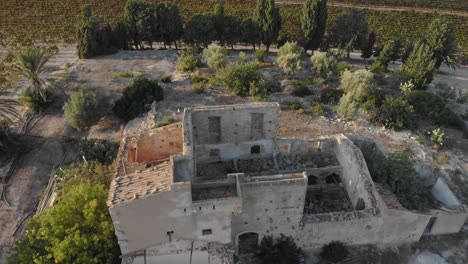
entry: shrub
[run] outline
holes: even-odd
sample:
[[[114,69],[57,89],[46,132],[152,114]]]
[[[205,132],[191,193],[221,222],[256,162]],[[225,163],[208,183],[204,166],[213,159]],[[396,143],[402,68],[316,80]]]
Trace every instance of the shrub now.
[[[163,122],[159,122],[154,126],[157,127],[161,127],[169,125],[173,123],[174,123],[175,120],[174,117],[170,116],[165,116],[163,120],[161,121]]]
[[[100,18],[92,16],[90,17],[84,17],[82,21],[79,26],[77,33],[77,43],[78,57],[84,59],[99,55],[108,54],[115,50],[112,46],[112,30],[109,24],[105,22]]]
[[[430,138],[432,143],[437,146],[440,147],[444,144],[445,140],[445,133],[439,128],[435,129],[430,132]]]
[[[294,103],[290,103],[288,106],[289,109],[292,110],[297,110],[302,109],[302,105],[301,104],[297,102],[292,102]]]
[[[341,242],[337,241],[333,241],[333,242],[323,246],[321,251],[320,253],[320,257],[325,260],[335,263],[342,261],[349,255],[349,252],[345,245]]]
[[[79,147],[79,156],[83,158],[84,160],[89,161],[97,161],[105,165],[110,165],[114,160],[117,154],[118,149],[119,145],[115,143],[106,140],[96,139],[92,139],[84,138],[80,140]]]
[[[250,95],[250,88],[252,82],[256,83],[261,81],[262,77],[258,69],[258,64],[250,62],[251,63],[234,63],[230,64],[226,67],[218,72],[218,77],[222,85],[228,89],[236,95],[245,96]]]
[[[301,60],[302,48],[295,42],[287,42],[279,48],[276,61],[277,63],[284,71],[288,75],[301,69]]]
[[[397,96],[389,96],[380,107],[374,110],[374,113],[371,113],[371,121],[378,123],[389,129],[395,130],[399,130],[405,128],[410,128],[415,125],[414,112],[413,106],[410,105],[407,100]]]
[[[213,15],[208,13],[204,13],[202,14],[196,14],[192,16],[190,20],[186,22],[184,30],[183,39],[185,42],[191,45],[207,47],[216,37],[216,32],[214,22]]]
[[[339,75],[340,75],[345,71],[350,69],[350,67],[349,63],[342,61],[341,61],[337,63],[337,70]]]
[[[194,92],[197,94],[201,94],[205,92],[206,87],[206,83],[204,82],[198,82],[200,83],[196,83],[194,87]]]
[[[377,58],[370,68],[370,71],[374,73],[387,71],[388,66],[391,61],[392,61],[392,57],[394,56],[395,46],[396,45],[394,41],[388,41],[384,46],[382,50]]]
[[[408,96],[408,100],[410,104],[414,106],[414,110],[419,114],[424,117],[431,119],[435,124],[439,125],[454,126],[452,127],[462,128],[464,127],[464,123],[460,116],[452,111],[446,107],[446,103],[440,96],[424,91],[417,90],[411,92]]]
[[[267,88],[266,81],[263,79],[262,79],[258,81],[252,81],[250,84],[250,89],[249,93],[253,100],[256,101],[262,101],[265,99],[267,92]]]
[[[61,191],[69,187],[74,186],[88,182],[95,184],[101,184],[108,187],[110,185],[113,175],[112,170],[113,170],[112,166],[108,166],[100,163],[94,160],[92,161],[86,161],[69,165],[65,167],[61,167],[57,169],[54,173],[54,178],[57,183],[57,190]]]
[[[265,49],[261,48],[259,48],[259,49],[255,51],[255,55],[258,61],[260,62],[264,62],[268,55],[267,51]]]
[[[47,107],[52,101],[52,96],[51,87],[48,87],[43,90],[47,101],[44,101],[43,97],[41,96],[31,88],[29,88],[23,91],[19,101],[27,107],[29,113],[39,113]]]
[[[215,44],[211,44],[206,48],[204,49],[202,55],[205,60],[210,68],[216,70],[218,70],[226,65],[226,56],[227,52],[225,48],[220,47]]]
[[[410,79],[409,81],[402,83],[401,83],[399,87],[401,92],[405,95],[409,95],[414,89],[414,85],[412,81]]]
[[[115,115],[124,120],[128,121],[145,113],[149,111],[152,103],[155,101],[157,102],[163,100],[163,91],[156,81],[145,78],[137,77],[133,81],[128,87],[124,89],[123,93],[121,98],[117,100],[113,108]]]
[[[311,56],[312,68],[312,72],[316,75],[325,79],[327,79],[331,77],[338,72],[338,67],[337,69],[338,61],[335,56],[327,55],[327,53],[323,52],[313,52],[315,53]]]
[[[172,76],[169,74],[165,74],[163,75],[159,78],[159,81],[162,83],[171,83],[172,81]]]
[[[67,102],[64,104],[63,109],[65,118],[70,125],[74,128],[78,130],[82,130],[96,122],[99,116],[99,103],[95,93],[87,90],[72,94]]]
[[[320,97],[320,102],[324,104],[337,104],[342,96],[343,95],[343,91],[339,89],[333,89],[332,87],[328,86],[327,86],[322,89]]]
[[[291,94],[295,96],[302,97],[304,97],[310,95],[311,93],[309,89],[306,85],[302,84],[296,84],[295,83],[294,88]]]
[[[359,107],[371,97],[372,91],[372,86],[373,74],[366,70],[360,70],[353,72],[345,71],[341,77],[340,84],[340,89],[344,91],[344,96],[340,98],[340,103],[338,109],[338,114],[344,117],[350,117],[355,115]]]
[[[135,74],[131,71],[120,71],[115,74],[115,78],[131,78],[135,77]]]
[[[315,105],[311,107],[311,112],[318,116],[324,116],[325,114],[325,110],[322,105],[318,104]]]
[[[400,71],[410,79],[414,82],[415,89],[425,89],[428,84],[432,82],[434,71],[434,64],[432,51],[430,49],[427,45],[421,42],[415,46],[413,50],[410,54],[408,58],[402,66],[401,65]]]
[[[191,47],[188,47],[184,50],[180,51],[180,54],[176,64],[176,69],[181,72],[191,72],[197,67],[200,65],[200,60],[197,54],[195,49]]]
[[[275,239],[271,236],[264,236],[259,246],[259,249],[256,255],[260,259],[262,264],[283,263],[299,263],[302,251],[296,244],[291,236],[286,236],[282,234]]]
[[[249,56],[244,52],[240,52],[239,55],[239,61],[242,62],[248,62],[249,58]]]

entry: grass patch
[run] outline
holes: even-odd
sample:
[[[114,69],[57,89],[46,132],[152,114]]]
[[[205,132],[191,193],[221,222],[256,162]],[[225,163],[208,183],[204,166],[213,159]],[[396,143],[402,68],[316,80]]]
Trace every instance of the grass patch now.
[[[116,78],[132,78],[136,76],[133,72],[129,71],[119,71],[121,72],[117,72],[114,76]]]

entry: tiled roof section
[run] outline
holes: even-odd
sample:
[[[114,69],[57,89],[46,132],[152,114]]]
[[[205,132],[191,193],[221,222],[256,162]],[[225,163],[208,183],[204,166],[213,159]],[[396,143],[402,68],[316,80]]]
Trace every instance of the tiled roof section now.
[[[151,194],[168,191],[170,190],[173,179],[173,167],[170,159],[159,164],[147,169],[141,170],[141,165],[136,168],[132,168],[132,172],[128,174],[122,173],[117,173],[114,180],[112,182],[110,189],[109,206],[114,206],[134,200],[139,199]]]
[[[405,209],[400,203],[397,197],[390,191],[382,185],[374,182],[374,184],[378,193],[379,193],[382,198],[388,209]]]

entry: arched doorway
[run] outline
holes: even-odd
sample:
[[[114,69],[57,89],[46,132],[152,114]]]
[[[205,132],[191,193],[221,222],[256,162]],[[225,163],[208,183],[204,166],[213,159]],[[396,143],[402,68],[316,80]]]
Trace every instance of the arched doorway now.
[[[249,254],[254,253],[258,246],[259,242],[259,234],[254,232],[243,232],[238,235],[236,239],[237,253],[238,255]]]

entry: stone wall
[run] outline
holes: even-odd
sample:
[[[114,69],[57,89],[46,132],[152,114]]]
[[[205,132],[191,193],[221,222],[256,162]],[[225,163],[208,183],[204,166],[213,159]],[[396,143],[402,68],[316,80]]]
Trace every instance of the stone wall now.
[[[179,123],[174,124],[152,130],[147,134],[139,138],[136,148],[136,162],[140,163],[164,159],[168,158],[172,155],[182,152],[182,125],[183,124]]]

